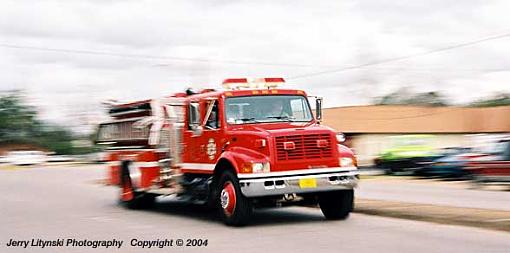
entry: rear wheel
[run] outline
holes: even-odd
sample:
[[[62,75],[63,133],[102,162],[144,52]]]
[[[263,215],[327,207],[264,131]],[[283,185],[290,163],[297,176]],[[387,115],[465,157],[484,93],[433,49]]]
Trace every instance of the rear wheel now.
[[[229,171],[225,171],[220,177],[217,186],[216,196],[217,204],[219,208],[220,215],[225,223],[225,224],[233,226],[240,226],[245,225],[248,221],[252,213],[253,209],[251,201],[242,195],[239,184],[237,178],[233,173]]]
[[[121,189],[120,196],[119,200],[121,204],[128,208],[133,209],[141,209],[150,207],[154,204],[155,200],[155,195],[139,191],[133,185],[129,171],[130,162],[124,162],[122,166],[121,175]]]
[[[345,219],[353,209],[354,203],[354,192],[351,188],[351,190],[347,190],[324,192],[319,195],[319,205],[326,219],[333,220]]]

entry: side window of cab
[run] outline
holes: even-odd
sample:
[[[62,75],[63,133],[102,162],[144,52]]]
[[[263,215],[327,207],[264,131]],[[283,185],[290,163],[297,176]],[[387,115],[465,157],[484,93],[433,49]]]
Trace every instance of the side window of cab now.
[[[208,107],[207,116],[206,114],[207,119],[205,125],[206,128],[209,129],[216,129],[220,128],[219,114],[219,110],[218,101],[216,100],[214,101],[212,101],[210,105]]]

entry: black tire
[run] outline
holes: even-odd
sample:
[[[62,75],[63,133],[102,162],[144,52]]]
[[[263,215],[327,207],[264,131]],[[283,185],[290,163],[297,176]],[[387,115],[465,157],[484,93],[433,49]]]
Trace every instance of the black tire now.
[[[155,201],[155,195],[146,193],[141,191],[137,190],[135,186],[133,186],[129,172],[129,162],[123,162],[121,170],[121,191],[119,200],[120,204],[130,209],[144,209],[149,208],[153,206]],[[125,198],[123,194],[126,194],[126,188],[130,188],[132,196],[131,198]]]
[[[237,178],[232,172],[228,171],[224,171],[220,177],[218,183],[216,186],[216,202],[219,212],[220,216],[226,225],[233,226],[242,226],[247,224],[253,212],[253,207],[251,201],[242,194]],[[232,205],[233,209],[228,206],[229,205],[225,206],[225,204],[232,203],[231,199],[235,200]],[[227,201],[225,201],[224,194],[228,195]],[[233,199],[230,193],[234,192]],[[221,201],[223,196],[223,202]]]
[[[354,202],[354,192],[351,188],[351,190],[346,190],[334,191],[326,192],[319,194],[319,205],[326,219],[331,220],[335,220],[346,219],[349,215],[349,213],[353,210]]]

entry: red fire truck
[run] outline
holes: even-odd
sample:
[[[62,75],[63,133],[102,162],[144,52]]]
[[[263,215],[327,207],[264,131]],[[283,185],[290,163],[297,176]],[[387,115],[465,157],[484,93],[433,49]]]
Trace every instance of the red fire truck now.
[[[120,201],[129,208],[139,208],[151,206],[157,196],[170,195],[196,203],[207,204],[217,209],[227,225],[242,225],[246,223],[255,207],[294,205],[319,205],[326,219],[345,219],[353,208],[353,190],[358,182],[357,164],[353,152],[341,144],[343,135],[321,124],[322,98],[314,97],[316,110],[314,115],[305,92],[301,90],[277,88],[284,83],[284,78],[264,78],[254,79],[239,78],[224,80],[222,90],[207,89],[197,92],[188,91],[157,99],[109,105],[111,121],[100,124],[97,139],[97,143],[108,145],[109,183],[120,186]]]

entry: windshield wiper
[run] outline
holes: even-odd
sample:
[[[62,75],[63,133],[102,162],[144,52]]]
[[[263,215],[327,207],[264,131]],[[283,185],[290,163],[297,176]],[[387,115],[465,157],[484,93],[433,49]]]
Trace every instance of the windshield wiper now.
[[[252,118],[243,118],[235,119],[236,121],[239,120],[243,122],[254,121],[252,122],[257,122],[254,117],[250,117]]]
[[[267,118],[272,119],[287,120],[291,121],[295,120],[295,117],[292,117],[285,115],[281,116],[268,116],[264,118]]]

